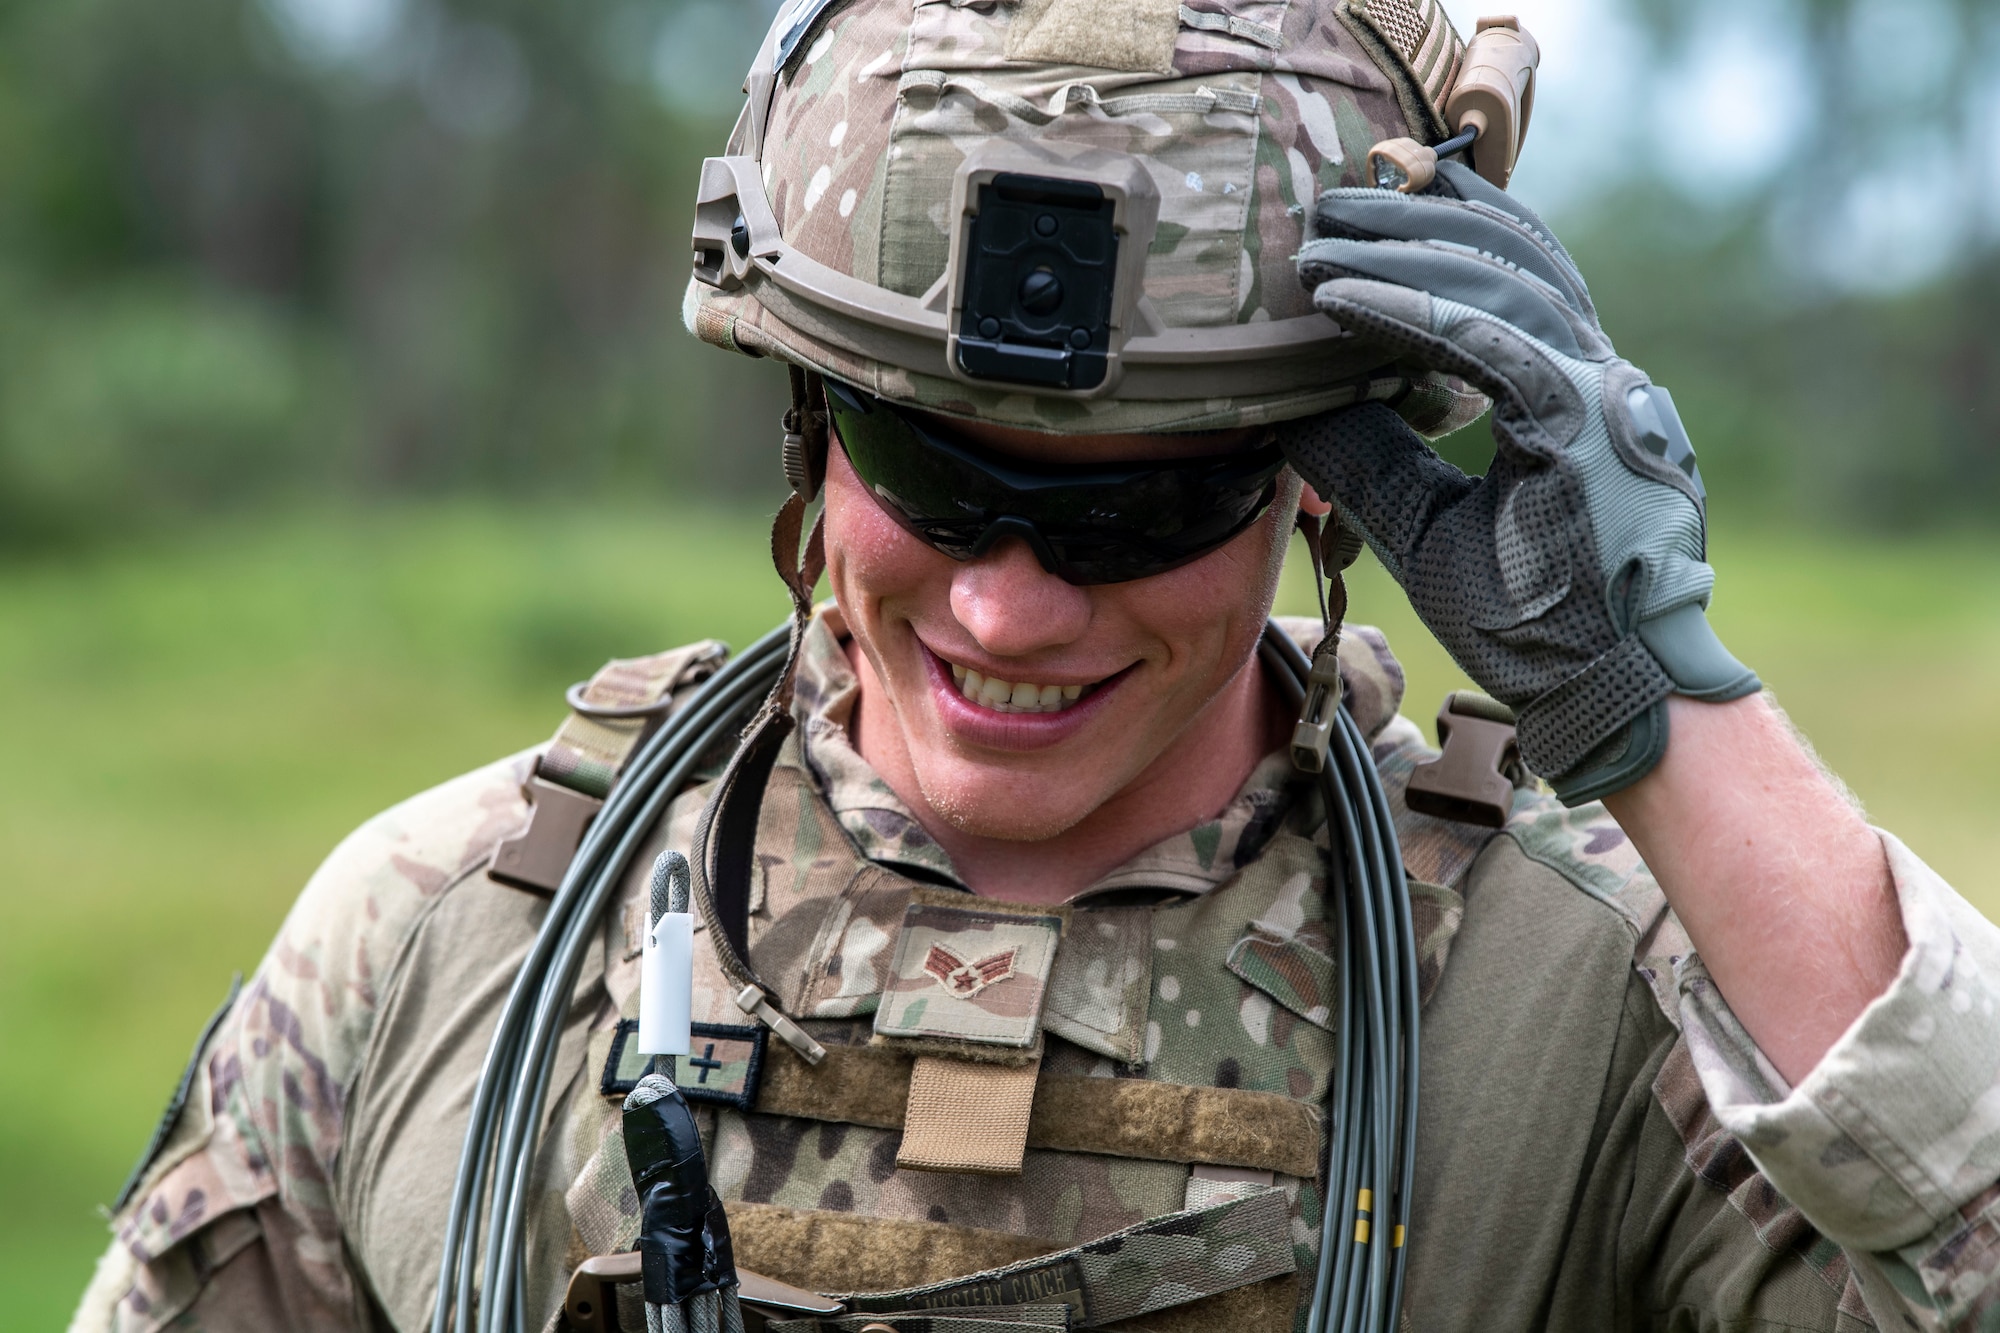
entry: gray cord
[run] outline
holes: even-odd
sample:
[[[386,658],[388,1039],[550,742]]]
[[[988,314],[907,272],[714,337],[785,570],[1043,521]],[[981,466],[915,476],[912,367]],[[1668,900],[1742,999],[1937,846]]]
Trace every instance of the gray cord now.
[[[1341,1012],[1335,1072],[1329,1095],[1329,1147],[1321,1231],[1321,1251],[1306,1322],[1308,1333],[1378,1333],[1398,1327],[1405,1266],[1396,1228],[1406,1227],[1414,1167],[1418,1020],[1413,928],[1393,816],[1365,741],[1345,708],[1340,708],[1320,789],[1333,842],[1328,888],[1338,903]],[[1294,643],[1273,628],[1264,638],[1261,653],[1294,703],[1300,703],[1310,663]],[[1363,1187],[1371,1193],[1369,1243],[1356,1242],[1355,1211]]]
[[[768,634],[717,673],[642,746],[584,838],[507,998],[476,1087],[446,1227],[431,1333],[474,1333],[497,1333],[525,1333],[523,1244],[527,1190],[561,1028],[582,957],[595,937],[602,909],[661,814],[706,755],[743,722],[783,667],[790,625]],[[1392,1238],[1406,1222],[1413,1180],[1417,1083],[1417,987],[1412,923],[1393,816],[1365,742],[1343,708],[1320,788],[1334,841],[1328,888],[1338,903],[1341,1026],[1329,1098],[1329,1142],[1320,1254],[1306,1326],[1309,1333],[1391,1333],[1399,1320],[1405,1263]],[[648,1306],[648,1333],[742,1333],[742,1316],[733,1292],[696,1298],[687,1310]],[[1301,700],[1309,663],[1296,645],[1272,628],[1259,651],[1295,704]],[[654,866],[650,919],[658,920],[663,874],[668,910],[687,910],[684,857],[678,879],[666,854]],[[1364,1186],[1372,1195],[1369,1242],[1354,1241],[1353,1211]],[[478,1205],[487,1199],[484,1264],[480,1262]],[[476,1290],[498,1296],[477,1302]]]
[[[744,720],[782,665],[789,638],[789,625],[766,636],[711,677],[641,748],[582,841],[502,1009],[476,1088],[448,1215],[431,1333],[469,1332],[475,1327],[475,1270],[479,1268],[477,1208],[492,1186],[489,1213],[501,1217],[504,1198],[492,1171],[517,1166],[521,1153],[494,1155],[497,1123],[512,1105],[521,1088],[528,1051],[523,1040],[554,972],[567,990],[578,955],[562,946],[575,943],[566,928],[577,915],[594,925],[598,909],[629,863],[636,841],[631,824],[642,838],[703,756]],[[519,1270],[518,1249],[510,1265],[499,1262],[508,1247],[501,1228],[490,1227],[483,1291],[512,1294],[514,1283],[498,1279],[501,1267]],[[479,1326],[498,1329],[521,1324],[518,1303],[509,1324],[497,1320],[505,1299],[478,1303]],[[535,1085],[546,1088],[545,1071],[536,1069]],[[556,966],[559,954],[568,952],[569,967]]]
[[[1384,937],[1389,915],[1382,891],[1387,879],[1373,822],[1359,818],[1352,801],[1338,799],[1332,790],[1336,771],[1350,788],[1355,778],[1351,748],[1337,726],[1333,749],[1336,760],[1321,776],[1328,790],[1328,806],[1339,810],[1349,845],[1364,863],[1359,879],[1363,891],[1350,895],[1349,902],[1358,909],[1367,1002],[1364,1007],[1370,1079],[1367,1130],[1371,1150],[1362,1179],[1370,1197],[1368,1238],[1365,1244],[1366,1278],[1362,1299],[1361,1328],[1382,1328],[1389,1283],[1389,1233],[1382,1221],[1394,1196],[1390,1177],[1395,1155],[1396,1097],[1400,1083],[1390,1036],[1394,1009],[1383,1001],[1395,994],[1394,951]]]
[[[1392,1228],[1403,1228],[1405,1244],[1392,1250],[1392,1288],[1388,1316],[1392,1327],[1399,1320],[1405,1281],[1409,1210],[1413,1200],[1420,1058],[1421,997],[1412,904],[1391,808],[1379,780],[1365,783],[1378,826],[1386,831],[1387,891],[1395,919],[1392,945],[1397,954],[1401,984],[1397,993],[1402,1041],[1400,1156],[1396,1171],[1397,1193],[1387,1214]],[[1343,715],[1342,727],[1350,733],[1350,749],[1367,757],[1366,745],[1351,717]],[[1364,759],[1365,772],[1372,778],[1377,774],[1372,763]]]
[[[691,892],[691,870],[685,857],[677,851],[668,850],[660,853],[653,866],[650,890],[649,929],[656,929],[662,916],[669,914],[685,914],[689,911]],[[676,1059],[673,1055],[659,1054],[653,1058],[652,1072],[671,1081],[676,1081]]]

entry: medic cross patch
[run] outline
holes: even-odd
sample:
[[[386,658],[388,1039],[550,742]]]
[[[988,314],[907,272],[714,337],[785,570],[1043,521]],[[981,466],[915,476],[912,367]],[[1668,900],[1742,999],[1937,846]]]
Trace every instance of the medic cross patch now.
[[[895,1039],[940,1039],[1026,1050],[1039,1041],[1042,1007],[1066,920],[1064,911],[992,902],[945,890],[917,889],[905,912],[873,1026],[878,1036]]]
[[[676,1057],[676,1085],[689,1101],[715,1103],[747,1110],[753,1106],[760,1082],[767,1031],[760,1027],[693,1023],[691,1054]],[[651,1057],[638,1053],[638,1019],[624,1019],[618,1023],[599,1087],[604,1096],[622,1098],[629,1094],[649,1069]]]

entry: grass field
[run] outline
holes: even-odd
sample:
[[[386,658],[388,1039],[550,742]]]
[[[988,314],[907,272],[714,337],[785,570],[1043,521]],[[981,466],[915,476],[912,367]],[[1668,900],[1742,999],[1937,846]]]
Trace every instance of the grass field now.
[[[0,1306],[8,1329],[60,1328],[104,1238],[95,1207],[113,1195],[232,969],[251,970],[301,881],[340,834],[379,807],[486,759],[544,738],[561,718],[561,689],[603,661],[711,634],[741,644],[780,619],[784,605],[755,516],[710,511],[598,513],[445,507],[263,521],[72,563],[0,567],[0,731],[14,760],[0,767],[0,1029]],[[1714,553],[1723,575],[1714,617],[1726,641],[1764,677],[1881,823],[1896,830],[1990,914],[2000,914],[2000,770],[1990,758],[2000,746],[2000,542],[1969,540],[1900,545],[1724,532]],[[1353,577],[1353,618],[1383,625],[1410,669],[1409,711],[1426,723],[1459,676],[1378,569],[1366,560]],[[1306,586],[1288,585],[1288,609],[1306,610]]]

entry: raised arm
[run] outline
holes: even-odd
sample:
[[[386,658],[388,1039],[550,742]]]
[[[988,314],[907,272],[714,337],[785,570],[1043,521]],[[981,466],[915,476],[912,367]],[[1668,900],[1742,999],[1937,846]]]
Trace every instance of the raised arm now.
[[[1868,1005],[1893,983],[1907,947],[1892,876],[1881,840],[1832,777],[1823,771],[1767,696],[1752,696],[1719,705],[1669,699],[1670,742],[1658,765],[1644,778],[1604,800],[1652,870],[1736,1017],[1788,1082],[1799,1084]]]

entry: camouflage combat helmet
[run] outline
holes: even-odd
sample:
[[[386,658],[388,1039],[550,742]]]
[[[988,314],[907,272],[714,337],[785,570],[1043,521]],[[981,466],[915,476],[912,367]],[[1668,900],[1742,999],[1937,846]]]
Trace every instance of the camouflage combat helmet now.
[[[1109,433],[1204,429],[1296,418],[1368,399],[1387,400],[1431,434],[1463,424],[1484,404],[1446,382],[1406,371],[1314,310],[1293,268],[1312,202],[1324,189],[1361,184],[1370,145],[1404,135],[1431,144],[1445,136],[1438,112],[1466,48],[1436,0],[792,0],[778,14],[746,83],[748,100],[723,156],[704,163],[694,232],[695,272],[683,313],[697,336],[730,350],[775,357],[912,407],[1044,431]],[[1100,189],[1115,212],[1115,270],[1096,330],[1062,327],[1040,356],[1057,367],[1054,383],[980,365],[967,349],[989,345],[961,300],[967,235],[985,184],[1010,171],[1016,178],[1078,177]],[[1096,359],[1091,373],[1060,381],[1072,345]]]

